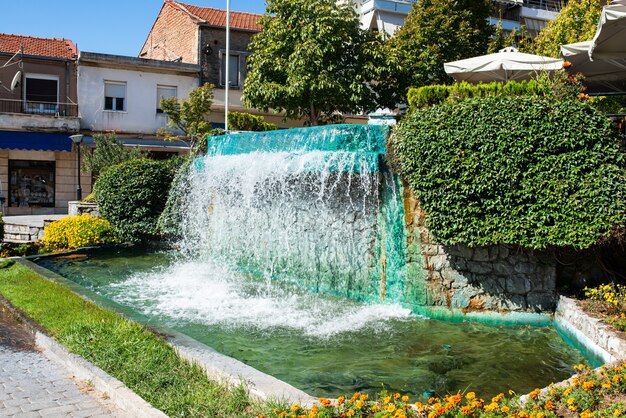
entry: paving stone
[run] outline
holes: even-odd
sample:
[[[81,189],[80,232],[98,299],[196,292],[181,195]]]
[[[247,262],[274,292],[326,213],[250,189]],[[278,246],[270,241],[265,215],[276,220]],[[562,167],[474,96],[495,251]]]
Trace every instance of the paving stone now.
[[[26,331],[23,326],[7,316],[8,314],[0,308],[0,417],[44,417],[49,418],[75,416],[80,417],[95,416],[118,417],[124,416],[108,402],[99,399],[96,393],[89,391],[81,391],[79,385],[62,365],[52,362],[41,353],[35,350],[32,333]]]

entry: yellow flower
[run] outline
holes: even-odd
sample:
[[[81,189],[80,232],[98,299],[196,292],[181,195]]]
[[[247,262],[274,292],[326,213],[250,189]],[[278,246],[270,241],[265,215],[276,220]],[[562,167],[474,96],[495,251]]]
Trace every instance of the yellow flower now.
[[[532,399],[536,399],[539,395],[541,391],[541,390],[537,388],[531,392],[530,391],[529,397]]]
[[[345,397],[343,396],[339,396],[337,400],[337,404],[340,405],[344,403],[345,401]]]
[[[407,402],[409,399],[409,397],[405,395],[403,396],[402,397],[402,401]]]
[[[620,417],[621,415],[621,411],[618,409],[616,409],[613,414],[616,417]]]
[[[567,400],[567,404],[569,405],[573,405],[575,401],[575,399],[571,397],[568,399]]]
[[[386,410],[391,413],[392,413],[396,410],[396,406],[392,404],[391,404],[387,406]]]
[[[349,417],[351,417],[355,415],[355,414],[354,410],[350,410],[345,414]]]
[[[401,394],[399,393],[395,393],[394,396],[395,399],[397,399],[401,397]]]
[[[511,409],[507,406],[503,406],[500,408],[501,412],[506,413],[508,413],[510,410]]]
[[[465,396],[467,400],[472,400],[476,398],[476,394],[474,392],[470,392],[465,395],[467,396]]]
[[[384,398],[383,403],[385,404],[389,404],[391,400],[391,396],[388,396]]]
[[[380,411],[380,407],[379,405],[375,405],[372,407],[372,411],[375,412],[376,412]]]
[[[359,409],[361,409],[363,407],[364,403],[363,401],[359,400],[357,402],[356,400],[355,406]]]
[[[291,410],[294,411],[298,411],[300,409],[300,405],[298,404],[294,404],[291,406]]]

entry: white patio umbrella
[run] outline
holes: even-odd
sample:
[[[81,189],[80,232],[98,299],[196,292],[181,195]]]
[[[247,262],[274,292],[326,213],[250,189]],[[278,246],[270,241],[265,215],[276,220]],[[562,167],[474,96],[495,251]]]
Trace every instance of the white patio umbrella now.
[[[519,81],[531,79],[537,73],[541,71],[554,71],[562,68],[562,59],[553,58],[523,53],[518,52],[515,48],[506,48],[497,53],[480,56],[447,63],[444,64],[444,68],[447,74],[451,75],[456,81],[466,81],[474,83],[483,82],[501,81],[506,82],[513,80]]]
[[[582,73],[585,77],[585,83],[588,88],[589,93],[624,92],[626,88],[626,55],[621,59],[601,59],[597,58],[591,62],[589,55],[589,50],[593,41],[586,41],[561,46],[561,56],[567,61],[571,62],[572,66],[568,70],[573,73]]]
[[[589,56],[592,61],[596,59],[612,59],[616,58],[620,59],[626,56],[626,0],[614,1],[611,5],[603,7],[599,23],[598,28],[589,48]]]

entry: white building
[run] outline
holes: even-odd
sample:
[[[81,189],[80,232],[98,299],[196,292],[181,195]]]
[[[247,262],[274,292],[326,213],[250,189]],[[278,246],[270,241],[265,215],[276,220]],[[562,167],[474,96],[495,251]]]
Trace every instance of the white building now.
[[[567,0],[493,0],[496,7],[494,15],[489,19],[492,24],[496,25],[500,19],[505,31],[519,30],[522,24],[533,35],[543,28],[550,21],[555,19]],[[337,0],[342,4],[351,3],[359,15],[362,28],[382,33],[386,36],[392,36],[398,28],[402,26],[411,8],[419,0]]]
[[[187,98],[191,90],[198,87],[200,67],[194,64],[85,52],[80,52],[78,59],[78,100],[81,130],[96,132],[116,132],[119,136],[153,137],[159,129],[167,126],[167,116],[161,110],[159,105],[161,97]]]

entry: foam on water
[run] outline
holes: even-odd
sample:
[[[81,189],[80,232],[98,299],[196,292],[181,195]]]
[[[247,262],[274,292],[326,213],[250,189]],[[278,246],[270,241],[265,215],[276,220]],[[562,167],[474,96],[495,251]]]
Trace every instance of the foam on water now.
[[[119,303],[134,307],[146,314],[169,318],[175,321],[189,321],[206,325],[227,328],[251,327],[262,330],[285,328],[298,331],[307,336],[326,338],[367,328],[383,330],[386,322],[391,320],[416,319],[410,311],[394,304],[367,305],[351,301],[339,301],[335,298],[323,297],[261,281],[255,281],[215,261],[189,261],[175,263],[171,266],[146,273],[139,273],[122,282],[110,285],[114,300]]]

